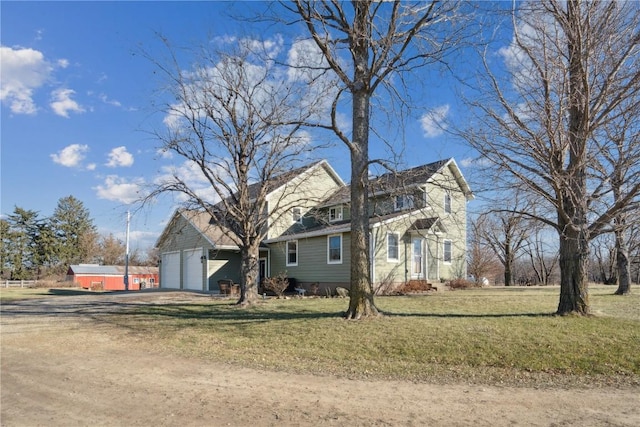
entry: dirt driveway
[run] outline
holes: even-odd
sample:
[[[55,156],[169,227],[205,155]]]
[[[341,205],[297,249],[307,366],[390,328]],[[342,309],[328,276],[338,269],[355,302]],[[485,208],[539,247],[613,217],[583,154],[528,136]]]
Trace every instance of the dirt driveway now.
[[[112,311],[132,300],[152,302],[156,299],[169,297],[167,293],[141,294],[121,294],[114,295],[96,294],[80,296],[63,296],[4,304],[1,309],[1,426],[10,426],[393,426],[640,426],[640,389],[534,389],[485,386],[419,384],[408,382],[357,381],[326,376],[296,375],[254,370],[171,355],[151,348],[143,339],[137,339],[97,319],[103,312]],[[189,294],[177,293],[171,297],[190,298]]]

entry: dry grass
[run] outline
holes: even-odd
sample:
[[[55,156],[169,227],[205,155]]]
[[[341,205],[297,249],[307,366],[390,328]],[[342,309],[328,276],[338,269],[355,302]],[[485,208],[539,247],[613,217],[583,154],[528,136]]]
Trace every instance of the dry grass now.
[[[543,386],[568,385],[605,385],[640,386],[640,295],[613,296],[613,287],[593,287],[591,291],[593,317],[553,316],[558,300],[558,288],[500,288],[434,293],[422,296],[378,297],[375,304],[386,314],[381,319],[354,322],[342,320],[341,315],[347,304],[344,299],[270,299],[251,309],[239,309],[227,300],[200,298],[193,303],[173,302],[140,305],[103,319],[128,333],[155,343],[158,350],[259,368],[363,378],[396,379],[439,382],[462,381],[473,383],[512,384]]]

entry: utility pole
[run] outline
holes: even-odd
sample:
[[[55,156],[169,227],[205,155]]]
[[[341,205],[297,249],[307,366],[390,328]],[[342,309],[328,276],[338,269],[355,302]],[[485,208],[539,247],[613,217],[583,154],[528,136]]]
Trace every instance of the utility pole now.
[[[126,234],[125,257],[125,266],[124,281],[125,291],[129,291],[129,278],[128,274],[129,260],[129,242],[130,220],[130,213],[131,212],[127,211],[126,224]]]

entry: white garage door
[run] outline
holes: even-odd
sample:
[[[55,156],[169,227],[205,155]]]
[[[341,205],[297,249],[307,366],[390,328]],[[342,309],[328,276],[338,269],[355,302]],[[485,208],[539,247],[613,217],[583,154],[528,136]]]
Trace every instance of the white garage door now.
[[[160,282],[160,287],[163,288],[180,289],[180,253],[178,252],[162,253],[161,273]]]
[[[201,258],[203,252],[201,247],[197,249],[189,250],[184,250],[183,255],[183,265],[184,271],[183,277],[184,289],[203,291],[203,266]]]

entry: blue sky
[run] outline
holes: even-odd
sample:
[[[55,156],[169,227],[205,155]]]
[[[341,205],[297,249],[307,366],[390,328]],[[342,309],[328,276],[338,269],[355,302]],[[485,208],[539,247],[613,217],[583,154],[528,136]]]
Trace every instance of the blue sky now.
[[[159,46],[157,32],[161,33],[175,44],[204,44],[208,37],[236,37],[254,33],[277,32],[276,28],[260,29],[230,20],[224,12],[232,4],[224,2],[21,2],[1,1],[1,65],[1,214],[10,214],[15,206],[38,211],[42,217],[51,215],[61,197],[72,195],[82,201],[89,210],[99,232],[124,238],[126,210],[136,208],[133,203],[142,185],[152,182],[167,167],[180,161],[158,154],[159,142],[153,140],[147,131],[162,126],[162,118],[153,112],[151,100],[159,88],[154,66],[139,54],[141,47],[152,54]],[[457,115],[454,80],[423,70],[427,82],[416,97],[422,104],[408,120],[404,135],[391,135],[406,140],[403,159],[406,166],[414,166],[453,156],[465,172],[469,150],[449,138],[433,125],[434,119],[450,119]],[[135,213],[131,225],[132,247],[143,249],[153,244],[176,206],[168,199]],[[337,145],[323,155],[346,182],[349,178],[349,157],[346,147]],[[260,1],[234,4],[245,12],[265,7]],[[373,141],[370,157],[385,156],[383,145]],[[288,28],[285,40],[296,36],[295,29]]]

